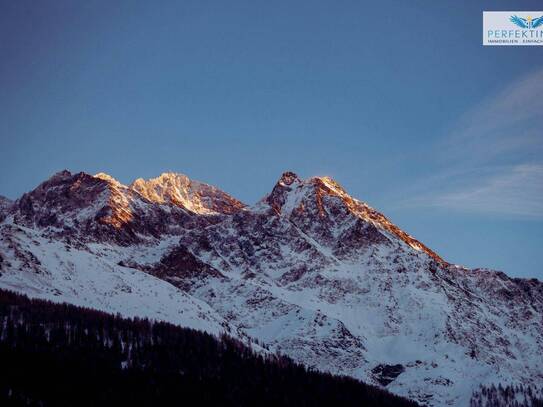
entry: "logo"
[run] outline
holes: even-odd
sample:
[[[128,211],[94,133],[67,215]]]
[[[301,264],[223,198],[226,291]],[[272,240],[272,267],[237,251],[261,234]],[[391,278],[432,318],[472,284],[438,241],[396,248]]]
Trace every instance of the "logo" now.
[[[514,15],[510,17],[510,21],[516,25],[524,29],[534,29],[540,26],[543,26],[543,15],[538,18],[533,19],[530,15],[525,18],[519,17],[516,15]]]
[[[483,45],[488,46],[543,46],[543,11],[483,11]]]

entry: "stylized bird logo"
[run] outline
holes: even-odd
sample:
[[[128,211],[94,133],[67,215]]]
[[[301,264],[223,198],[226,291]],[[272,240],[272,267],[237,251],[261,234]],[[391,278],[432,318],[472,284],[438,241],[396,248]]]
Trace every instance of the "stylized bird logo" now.
[[[533,29],[543,25],[543,15],[538,18],[533,18],[530,16],[526,17],[528,18],[523,18],[516,16],[518,15],[514,15],[510,17],[510,21],[514,23],[516,25],[522,28],[529,29]]]

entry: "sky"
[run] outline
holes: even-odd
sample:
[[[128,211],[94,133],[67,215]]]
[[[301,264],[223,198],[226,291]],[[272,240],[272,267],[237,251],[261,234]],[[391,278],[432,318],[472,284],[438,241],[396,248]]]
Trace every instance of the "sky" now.
[[[105,172],[127,184],[138,177],[151,178],[172,170],[217,186],[250,205],[269,192],[283,171],[291,170],[303,177],[330,175],[352,195],[371,205],[450,262],[468,266],[500,269],[513,276],[543,278],[543,47],[482,47],[482,10],[542,10],[540,1],[272,1],[62,1],[0,0],[0,194],[15,199],[59,170]]]

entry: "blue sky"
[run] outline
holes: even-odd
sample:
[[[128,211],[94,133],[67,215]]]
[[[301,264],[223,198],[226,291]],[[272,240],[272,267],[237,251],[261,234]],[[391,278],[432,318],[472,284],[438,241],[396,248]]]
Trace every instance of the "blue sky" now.
[[[543,51],[537,47],[482,47],[482,10],[538,10],[541,2],[378,1],[369,4],[357,1],[326,2],[202,1],[153,2],[69,1],[0,1],[0,193],[14,199],[60,169],[108,173],[123,182],[172,170],[215,185],[251,204],[267,193],[284,170],[292,170],[303,176],[332,175],[354,196],[369,203],[450,261],[468,266],[497,268],[515,276],[543,278]]]

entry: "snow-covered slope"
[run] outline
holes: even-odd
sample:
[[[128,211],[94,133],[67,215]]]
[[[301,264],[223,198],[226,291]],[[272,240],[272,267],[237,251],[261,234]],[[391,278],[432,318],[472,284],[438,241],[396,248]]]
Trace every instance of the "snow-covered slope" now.
[[[128,188],[106,175],[71,174],[62,172],[17,201],[0,227],[0,286],[39,296],[131,315],[149,316],[214,332],[227,328],[235,335],[253,337],[273,351],[287,354],[296,360],[318,369],[354,376],[429,405],[468,405],[472,392],[482,384],[517,384],[540,386],[543,382],[543,284],[536,280],[512,279],[502,273],[484,269],[470,270],[450,264],[366,204],[351,197],[337,182],[325,176],[302,180],[293,173],[284,173],[268,196],[250,208],[217,189],[179,175],[167,174],[150,181],[137,180]]]
[[[106,257],[96,253],[92,250],[72,247],[64,242],[48,238],[33,230],[6,222],[0,226],[1,239],[0,244],[1,261],[0,266],[0,286],[38,298],[46,299],[57,302],[64,302],[97,309],[112,313],[119,313],[127,317],[143,317],[167,321],[216,334],[230,330],[229,324],[205,303],[198,300],[162,280],[136,270],[118,265]]]

